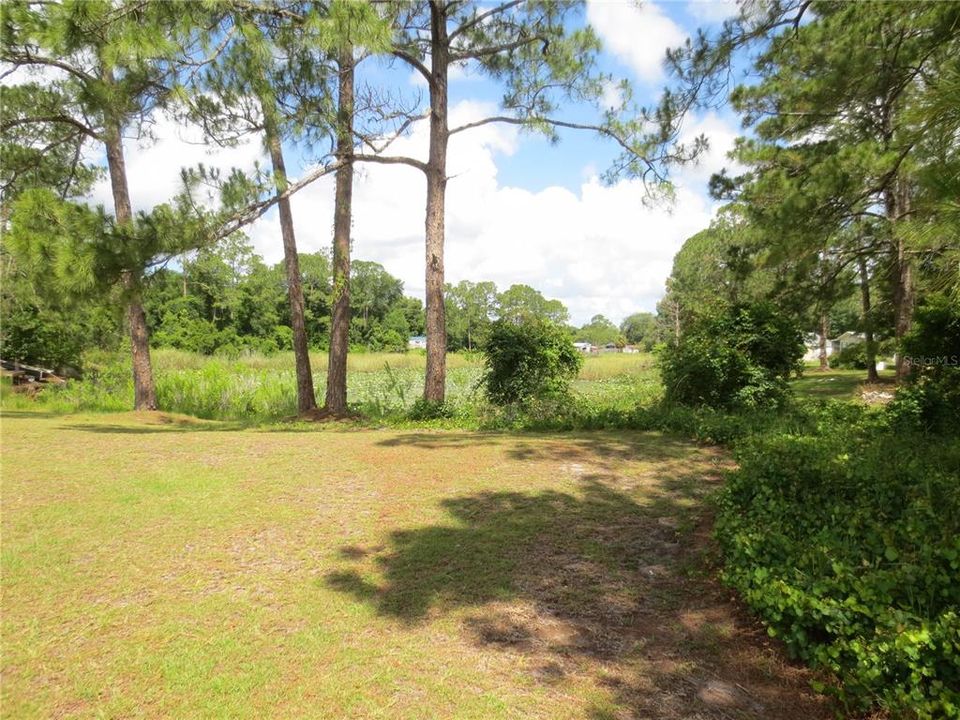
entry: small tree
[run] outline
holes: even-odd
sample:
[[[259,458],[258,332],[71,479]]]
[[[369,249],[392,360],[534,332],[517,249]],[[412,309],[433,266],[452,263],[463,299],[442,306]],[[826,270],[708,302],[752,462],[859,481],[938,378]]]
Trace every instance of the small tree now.
[[[796,324],[769,304],[760,303],[749,305],[740,305],[718,314],[699,317],[681,337],[665,346],[658,359],[668,401],[684,404],[731,408],[753,408],[778,402],[786,393],[786,381],[792,373],[799,370],[803,349],[801,334]]]
[[[571,380],[577,375],[582,363],[582,357],[574,347],[566,329],[549,321],[534,319],[527,319],[519,322],[499,320],[493,323],[485,348],[485,370],[481,381],[490,400],[500,405],[523,401],[540,396],[566,393]]]

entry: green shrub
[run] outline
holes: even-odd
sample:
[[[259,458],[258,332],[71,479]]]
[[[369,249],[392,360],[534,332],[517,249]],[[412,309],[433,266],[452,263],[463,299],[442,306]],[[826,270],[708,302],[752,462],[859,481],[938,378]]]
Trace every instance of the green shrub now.
[[[420,396],[413,404],[408,412],[408,417],[414,421],[425,421],[445,419],[450,419],[454,414],[451,406],[444,402],[437,402],[429,401]]]
[[[850,404],[824,404],[802,420],[803,431],[760,434],[738,442],[735,454],[739,465],[720,497],[716,531],[725,559],[724,577],[800,659],[833,671],[842,682],[837,691],[847,706],[859,710],[878,705],[898,717],[957,717],[960,710],[960,619],[960,445],[947,439],[886,428],[888,411],[871,411]]]
[[[960,430],[960,301],[943,296],[934,296],[916,310],[912,331],[904,338],[902,351],[912,367],[909,384],[898,392],[891,404],[891,410],[901,424],[928,432],[957,434]]]
[[[866,369],[867,365],[866,342],[860,342],[843,348],[840,352],[835,355],[830,357],[830,363],[831,367],[841,369]]]
[[[499,405],[526,401],[534,397],[565,394],[582,365],[582,356],[574,347],[567,331],[554,323],[535,319],[519,321],[500,320],[492,324],[484,350],[485,368],[481,381],[490,400]]]
[[[830,366],[837,369],[854,369],[865,370],[867,366],[867,342],[860,342],[843,348],[840,352],[830,357]],[[879,342],[874,341],[875,349],[875,357],[878,361],[882,359],[891,357],[895,351],[894,339],[888,339]]]
[[[671,342],[661,348],[658,358],[667,402],[697,406],[752,409],[779,403],[785,397],[789,375],[800,369],[803,346],[800,331],[793,322],[769,305],[759,304],[734,306],[723,314],[702,316],[676,341]]]

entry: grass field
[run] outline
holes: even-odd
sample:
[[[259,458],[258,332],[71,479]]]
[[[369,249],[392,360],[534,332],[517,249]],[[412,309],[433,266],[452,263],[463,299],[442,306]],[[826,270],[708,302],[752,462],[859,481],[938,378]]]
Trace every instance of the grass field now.
[[[800,396],[821,399],[850,400],[859,396],[860,392],[866,384],[866,371],[857,369],[832,369],[822,372],[818,368],[806,367],[803,376],[792,381],[793,390]],[[880,384],[869,389],[890,393],[894,393],[895,371],[892,368],[879,372]]]
[[[267,422],[296,415],[294,363],[292,353],[279,353],[271,356],[251,355],[233,359],[200,355],[161,348],[152,352],[159,404],[162,409],[208,419],[232,420],[250,423]],[[348,400],[355,409],[367,418],[384,419],[404,414],[424,392],[425,354],[413,352],[404,354],[371,353],[351,355],[348,360]],[[132,407],[133,389],[129,360],[126,356],[109,355],[91,358],[84,381],[72,381],[62,388],[46,388],[37,398],[17,396],[5,391],[3,399],[6,409],[41,409],[63,413],[89,411],[124,411]],[[612,354],[588,357],[574,387],[575,392],[612,407],[625,407],[655,400],[659,395],[659,384],[651,355]],[[478,385],[483,367],[480,355],[449,354],[447,361],[447,399],[451,409],[467,416],[483,399]],[[311,357],[317,399],[324,402],[326,356],[318,353]]]
[[[11,718],[89,717],[466,718],[826,718],[830,711],[807,689],[808,673],[786,663],[765,633],[738,611],[712,579],[703,503],[727,462],[720,451],[653,434],[603,433],[548,436],[271,426],[255,430],[167,415],[103,414],[70,416],[7,410],[2,423],[2,715]]]
[[[295,416],[296,404],[292,354],[252,355],[233,359],[205,356],[162,348],[153,353],[159,404],[163,410],[207,419],[230,420],[253,425]],[[405,421],[406,414],[423,392],[425,355],[413,352],[405,354],[357,354],[349,356],[348,398],[355,411],[374,421]],[[125,356],[110,355],[90,361],[86,378],[59,388],[48,388],[35,397],[11,393],[9,387],[2,388],[2,403],[6,410],[42,410],[60,413],[125,411],[132,406],[133,389],[129,361]],[[597,408],[628,412],[638,406],[650,406],[662,397],[662,389],[652,354],[610,354],[587,357],[572,389],[575,396]],[[482,358],[478,355],[448,355],[447,404],[462,425],[482,426],[484,398],[478,386],[482,371]],[[824,373],[808,367],[803,377],[792,382],[799,397],[851,400],[859,395],[864,370],[834,370]],[[312,358],[317,401],[324,399],[326,356],[317,352]],[[892,380],[892,370],[882,373],[884,381]]]

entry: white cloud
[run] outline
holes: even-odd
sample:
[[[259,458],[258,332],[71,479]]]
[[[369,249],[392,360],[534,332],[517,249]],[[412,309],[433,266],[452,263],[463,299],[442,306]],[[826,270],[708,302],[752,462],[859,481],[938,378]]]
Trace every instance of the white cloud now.
[[[624,97],[620,87],[615,83],[606,81],[603,85],[600,98],[600,107],[605,110],[620,108],[624,101]]]
[[[599,312],[616,321],[637,310],[651,310],[660,296],[674,256],[686,238],[708,225],[715,208],[701,191],[702,182],[723,163],[723,152],[736,133],[719,118],[710,114],[688,128],[691,134],[702,130],[719,139],[714,150],[699,167],[684,168],[679,174],[675,207],[645,207],[640,183],[626,180],[608,188],[591,172],[574,191],[554,186],[535,192],[498,182],[497,158],[515,152],[521,139],[513,126],[488,125],[454,136],[450,143],[446,225],[446,277],[449,282],[493,280],[502,290],[514,283],[526,283],[565,303],[577,325]],[[406,293],[423,297],[425,179],[420,171],[406,166],[365,164],[358,169],[354,190],[353,257],[381,262],[390,273],[404,280]],[[140,209],[165,200],[176,190],[180,167],[201,161],[225,167],[250,165],[260,152],[257,144],[207,156],[202,148],[178,140],[173,126],[159,125],[160,142],[139,152],[128,146],[128,170],[135,205]],[[313,252],[331,246],[333,210],[333,178],[324,178],[295,195],[292,201],[298,245],[302,252]],[[247,229],[256,250],[272,263],[283,258],[279,224],[274,212]],[[389,153],[426,159],[427,125],[421,122],[410,136],[397,140]],[[491,111],[492,105],[464,101],[451,108],[451,126],[474,120]]]
[[[221,148],[204,144],[202,133],[198,127],[182,125],[169,116],[161,115],[147,129],[155,140],[148,137],[137,139],[129,137],[124,138],[124,154],[133,211],[147,210],[170,199],[181,190],[181,168],[195,166],[202,163],[207,167],[226,171],[234,167],[250,170],[263,153],[257,140],[248,141],[231,148]],[[0,84],[4,86],[14,86],[34,82],[42,84],[55,82],[65,77],[65,71],[47,66],[16,67]],[[113,199],[109,178],[106,174],[91,190],[90,202],[100,204],[112,212]],[[83,160],[92,164],[105,164],[105,154],[101,143],[87,142],[84,147]]]
[[[726,157],[733,148],[738,134],[737,130],[714,113],[710,112],[684,128],[680,140],[686,144],[691,144],[696,137],[702,134],[706,136],[709,142],[709,149],[696,163],[683,168],[678,174],[678,183],[689,188],[701,187],[710,180],[711,175],[726,167],[731,173],[736,174],[743,171],[744,167]]]
[[[686,10],[689,15],[699,23],[704,24],[716,23],[720,22],[736,15],[739,9],[736,0],[692,0],[687,3]]]
[[[158,204],[168,201],[181,190],[181,170],[185,167],[193,167],[201,163],[207,167],[227,171],[234,166],[248,171],[263,154],[260,145],[256,138],[233,148],[221,148],[202,144],[202,133],[197,127],[183,127],[170,117],[159,117],[151,129],[156,141],[126,138],[124,142],[124,154],[132,205],[135,211],[147,210]],[[91,200],[112,210],[113,203],[109,177],[104,177],[93,187]],[[98,153],[102,153],[102,148],[97,148]]]
[[[587,19],[601,37],[606,48],[632,69],[639,79],[647,83],[656,83],[663,75],[663,62],[666,49],[682,44],[687,36],[683,29],[667,16],[652,2],[637,3],[624,0],[587,0]]]
[[[0,81],[0,87],[13,87],[33,83],[43,85],[52,83],[63,79],[68,76],[65,71],[48,65],[16,66],[4,62],[0,64],[0,71],[7,73]]]

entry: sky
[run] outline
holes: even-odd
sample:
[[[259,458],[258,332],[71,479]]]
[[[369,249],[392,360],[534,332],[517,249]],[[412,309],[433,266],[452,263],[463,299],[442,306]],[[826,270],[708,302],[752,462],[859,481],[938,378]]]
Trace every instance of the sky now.
[[[645,204],[642,184],[632,179],[605,186],[599,177],[616,153],[612,144],[584,132],[566,131],[557,145],[511,126],[488,125],[453,136],[449,145],[445,259],[446,282],[493,280],[502,291],[514,283],[528,284],[569,307],[572,322],[580,326],[599,313],[618,323],[630,313],[655,310],[675,255],[685,239],[708,226],[717,208],[705,190],[710,175],[731,163],[725,158],[739,132],[737,120],[731,114],[711,112],[687,118],[682,133],[690,138],[704,132],[712,147],[699,164],[675,171],[676,196],[673,204]],[[602,68],[629,80],[640,103],[654,103],[667,80],[661,63],[666,49],[679,44],[698,27],[720,22],[735,11],[735,4],[723,2],[646,2],[641,6],[629,0],[588,0],[586,18],[603,40]],[[413,167],[366,164],[358,167],[354,183],[353,257],[378,262],[404,282],[405,293],[423,299],[425,177]],[[179,190],[180,168],[203,162],[206,166],[251,168],[263,155],[259,141],[213,152],[203,146],[196,131],[159,118],[150,144],[127,140],[126,157],[133,205],[140,211],[167,200]],[[333,177],[317,181],[291,198],[299,252],[313,252],[331,247],[333,218]],[[450,127],[483,117],[495,110],[499,90],[491,81],[458,67],[450,76]],[[246,229],[253,247],[270,264],[283,259],[279,221],[274,211]],[[392,145],[389,152],[427,159],[427,126],[424,121]],[[420,77],[404,69],[404,76],[392,78],[412,94],[422,90]],[[287,158],[293,177],[310,159],[292,147]],[[94,189],[93,200],[112,206],[107,180]]]

